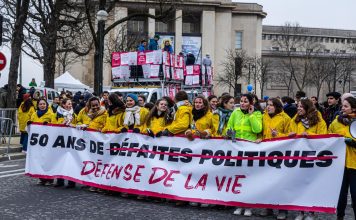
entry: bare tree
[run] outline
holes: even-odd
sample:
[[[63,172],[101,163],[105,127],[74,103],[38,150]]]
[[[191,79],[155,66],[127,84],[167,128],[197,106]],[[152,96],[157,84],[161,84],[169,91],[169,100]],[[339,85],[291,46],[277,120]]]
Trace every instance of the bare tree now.
[[[23,31],[28,15],[30,0],[24,0],[10,1],[4,0],[1,4],[1,12],[9,12],[8,8],[6,8],[7,3],[13,5],[12,11],[14,16],[13,19],[14,23],[13,25],[14,29],[12,33],[11,44],[11,56],[9,73],[8,82],[8,94],[7,99],[8,107],[16,107],[16,87],[18,76],[19,59],[21,54],[21,49],[23,44],[24,36]]]
[[[317,97],[319,100],[320,92],[320,91],[325,81],[331,74],[331,69],[332,65],[330,61],[327,57],[321,58],[323,57],[319,57],[317,58],[313,58],[310,62],[310,70],[308,78],[308,85],[315,87],[317,91]]]
[[[248,63],[250,58],[249,59],[245,51],[241,50],[227,50],[226,53],[227,53],[226,58],[223,63],[219,64],[223,67],[223,71],[222,73],[217,75],[215,79],[218,85],[225,86],[229,87],[229,91],[232,88],[234,91],[234,96],[238,96],[239,94],[239,81],[243,76],[243,74],[242,67]]]
[[[259,57],[255,57],[254,60],[255,70],[253,74],[256,89],[258,83],[260,90],[260,95],[261,99],[263,97],[264,89],[267,84],[271,78],[272,68],[271,68],[273,64],[272,60],[267,59],[263,59]]]

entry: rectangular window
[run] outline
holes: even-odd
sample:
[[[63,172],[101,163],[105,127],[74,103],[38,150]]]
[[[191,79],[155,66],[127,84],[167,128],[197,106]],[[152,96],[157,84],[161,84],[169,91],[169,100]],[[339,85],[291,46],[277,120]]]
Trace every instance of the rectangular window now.
[[[275,51],[279,51],[279,47],[272,47],[272,50]]]
[[[313,52],[313,49],[306,49],[306,52],[309,53]]]
[[[264,33],[262,36],[262,40],[266,40],[266,35]]]
[[[267,35],[268,40],[272,40],[272,35]]]
[[[324,53],[330,53],[330,50],[328,49],[324,49]]]
[[[330,38],[325,38],[325,43],[329,43]]]
[[[145,29],[145,22],[141,20],[132,20],[128,21],[128,32],[131,33],[143,33]]]
[[[336,39],[335,43],[339,43],[339,38],[336,38]]]
[[[291,53],[292,52],[296,52],[296,48],[290,48]]]
[[[334,43],[335,39],[336,38],[330,38],[330,42],[333,43]]]
[[[242,49],[242,32],[235,32],[235,49]]]
[[[341,53],[345,54],[346,52],[346,50],[340,50],[340,54]]]
[[[168,23],[165,23],[160,21],[156,21],[155,24],[155,32],[164,32],[162,33],[168,32]]]

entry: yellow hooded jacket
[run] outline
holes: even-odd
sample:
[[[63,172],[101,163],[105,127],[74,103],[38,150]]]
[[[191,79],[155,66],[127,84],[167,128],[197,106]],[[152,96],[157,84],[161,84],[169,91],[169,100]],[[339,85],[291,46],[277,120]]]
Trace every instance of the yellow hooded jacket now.
[[[192,108],[191,106],[183,105],[181,106],[179,106],[177,111],[175,114],[174,119],[171,125],[167,126],[167,128],[170,133],[177,134],[184,134],[184,133],[189,127],[192,121]]]
[[[149,112],[147,108],[141,107],[140,108],[140,112],[139,110],[140,118],[140,125],[136,125],[135,123],[134,128],[136,128],[140,129],[141,132],[144,132],[146,129],[146,125],[145,120],[146,122],[146,117],[148,116]],[[123,116],[123,120],[125,117],[126,111]],[[123,127],[125,127],[125,128],[129,129],[127,125]]]
[[[282,112],[277,114],[273,117],[271,118],[267,111],[263,114],[263,139],[269,139],[274,138],[271,133],[271,129],[275,129],[278,132],[277,137],[283,137],[288,136],[289,127],[291,119],[290,118],[286,113],[282,111]]]
[[[204,116],[196,121],[197,122],[192,121],[191,129],[194,135],[198,131],[205,131],[207,132],[209,137],[214,136],[216,132],[215,131],[214,121],[213,117],[213,113],[210,111],[208,111]]]
[[[103,109],[101,109],[102,113],[99,113],[98,115],[93,118],[91,118],[88,116],[90,120],[88,126],[89,129],[92,129],[100,131],[103,129],[106,124],[107,119],[108,115],[107,111]]]
[[[32,105],[30,108],[27,112],[23,112],[22,109],[22,107],[24,103],[23,101],[18,109],[18,114],[19,128],[20,132],[26,132],[26,129],[27,123],[31,118],[32,115],[35,111],[35,109]]]
[[[88,112],[87,107],[84,107],[78,114],[76,120],[78,125],[86,124],[88,125],[91,119],[90,118],[88,115]]]
[[[306,133],[310,135],[321,134],[327,134],[327,126],[325,122],[321,116],[322,115],[318,113],[319,121],[316,125],[312,126],[313,127],[305,128],[302,123],[302,122],[297,123],[295,122],[295,118],[298,116],[296,115],[291,119],[290,124],[289,132],[294,132],[298,135],[302,134],[304,132],[308,132]]]
[[[160,117],[153,116],[151,119],[149,127],[146,122],[146,128],[148,128],[155,134],[156,134],[161,131],[165,130],[168,125],[169,127],[169,124],[166,125],[164,116]],[[147,133],[146,129],[145,128],[145,133]]]
[[[40,117],[38,117],[37,112],[37,111],[32,114],[30,121],[35,122],[41,123],[45,122],[52,123],[53,113],[52,111],[48,109],[46,113]]]
[[[124,111],[120,111],[116,114],[114,114],[112,115],[107,117],[106,123],[103,129],[102,128],[102,132],[106,132],[110,131],[115,132],[120,132],[123,127],[124,127],[123,125],[124,117],[123,119],[124,113]]]
[[[329,133],[333,133],[341,135],[347,138],[352,138],[352,137],[349,130],[349,125],[345,125],[339,122],[336,117],[336,119],[330,124],[328,131]],[[348,146],[347,145],[346,152],[346,163],[345,165],[347,168],[356,169],[356,149],[352,147]]]
[[[57,114],[59,113],[53,113],[52,124],[63,124],[64,122],[64,118],[62,117],[57,117]],[[76,121],[77,116],[73,113],[73,118],[71,124],[72,125],[76,125],[77,122]]]

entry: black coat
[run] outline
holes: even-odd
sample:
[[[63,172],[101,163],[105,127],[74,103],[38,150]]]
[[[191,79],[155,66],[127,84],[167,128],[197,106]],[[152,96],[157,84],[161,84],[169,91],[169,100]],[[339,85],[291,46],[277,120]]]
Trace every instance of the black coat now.
[[[294,104],[286,104],[283,108],[284,112],[291,118],[293,118],[296,114],[297,113],[297,109],[296,104],[292,103]]]

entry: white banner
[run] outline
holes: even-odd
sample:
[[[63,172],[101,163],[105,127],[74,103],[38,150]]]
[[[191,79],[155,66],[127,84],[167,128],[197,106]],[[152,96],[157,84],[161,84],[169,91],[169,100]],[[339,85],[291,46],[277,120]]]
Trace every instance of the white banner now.
[[[241,140],[235,141],[220,139],[211,139],[205,140],[197,139],[190,141],[183,137],[167,137],[153,138],[145,135],[130,133],[102,133],[94,131],[85,131],[64,127],[60,125],[44,125],[32,124],[30,128],[26,168],[27,175],[44,178],[63,178],[87,185],[115,191],[187,201],[245,207],[312,211],[334,213],[338,200],[344,168],[345,156],[345,145],[342,137],[335,135],[311,136],[307,138],[282,138],[277,140],[265,141],[258,144]]]

